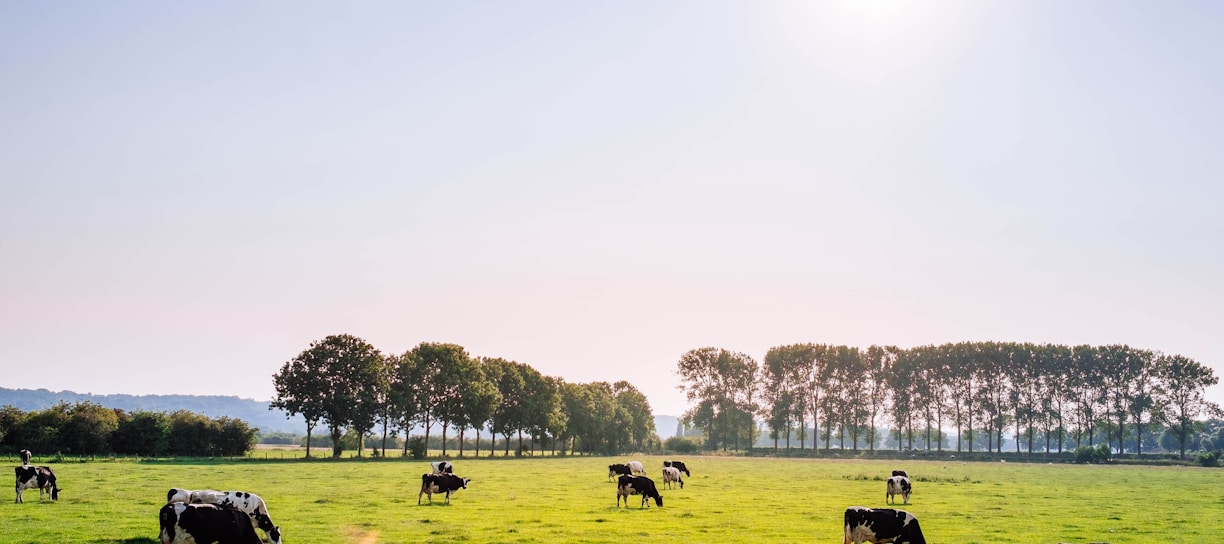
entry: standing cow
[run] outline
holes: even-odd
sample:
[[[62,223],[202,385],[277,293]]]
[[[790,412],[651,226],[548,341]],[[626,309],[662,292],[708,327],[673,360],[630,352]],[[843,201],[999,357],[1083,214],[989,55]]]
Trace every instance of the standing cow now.
[[[652,480],[644,476],[623,475],[618,478],[617,497],[617,505],[619,508],[621,499],[624,498],[626,508],[628,505],[628,496],[633,495],[641,495],[642,499],[641,508],[648,507],[648,498],[653,498],[657,506],[663,507],[663,499]]]
[[[909,478],[909,477],[908,473],[904,470],[893,470],[891,475],[894,476],[903,476],[907,478]]]
[[[448,474],[453,474],[453,464],[448,461],[439,461],[431,463],[432,473],[435,474],[447,473]]]
[[[679,470],[684,472],[686,476],[692,476],[689,470],[683,462],[677,461],[665,460],[663,463],[665,467],[674,467]]]
[[[909,478],[897,475],[889,478],[886,483],[886,503],[895,503],[895,495],[901,494],[904,504],[908,504],[909,497],[912,489]]]
[[[878,544],[890,543],[897,544],[926,544],[917,519],[910,513],[902,510],[886,509],[872,509],[861,506],[854,506],[847,509],[844,516],[844,544],[861,544],[866,541]]]
[[[51,468],[46,466],[37,467],[26,465],[14,468],[16,477],[15,490],[16,496],[15,503],[23,503],[23,490],[38,488],[41,502],[45,493],[49,493],[51,500],[58,500],[61,489],[57,486],[56,476]]]
[[[192,504],[181,502],[174,502],[163,506],[159,512],[159,540],[161,544],[263,544],[256,533],[252,518],[245,512],[233,507],[214,504]]]
[[[30,464],[32,457],[32,453],[26,449],[22,449],[19,453],[21,460],[22,466],[27,466]]]
[[[637,475],[646,475],[646,471],[643,466],[641,462],[637,461],[629,461],[627,464],[632,474]]]
[[[628,464],[611,464],[607,466],[609,470],[608,475],[609,480],[618,475],[631,475],[632,473]]]
[[[675,467],[663,467],[663,482],[666,488],[671,488],[677,482],[682,490],[684,486],[684,483],[680,475],[681,474],[679,469]]]
[[[449,504],[451,494],[461,489],[466,489],[470,479],[458,477],[452,474],[442,473],[440,474],[423,474],[421,490],[418,495],[418,505],[421,505],[421,495],[427,495],[431,504],[432,502],[432,494],[439,493],[445,493],[445,503]]]
[[[243,491],[190,490],[173,488],[167,492],[167,504],[179,503],[200,504],[210,504],[238,509],[246,514],[252,523],[266,534],[271,544],[282,544],[282,536],[279,527],[275,525],[271,518],[265,501],[258,495]]]

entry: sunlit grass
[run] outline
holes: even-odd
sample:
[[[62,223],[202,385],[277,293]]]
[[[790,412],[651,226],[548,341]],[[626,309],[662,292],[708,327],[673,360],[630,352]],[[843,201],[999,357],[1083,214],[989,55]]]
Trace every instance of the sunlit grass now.
[[[884,479],[894,467],[908,470],[915,483],[909,510],[919,517],[930,542],[1030,543],[1035,542],[1196,542],[1214,539],[1224,508],[1224,470],[1183,467],[1094,466],[911,461],[879,461],[685,457],[693,473],[684,489],[662,490],[665,507],[616,507],[615,485],[607,479],[607,464],[632,459],[601,457],[456,460],[456,474],[473,479],[469,489],[456,493],[448,506],[438,494],[432,504],[417,505],[420,477],[429,463],[392,458],[385,460],[163,463],[101,462],[56,465],[63,493],[61,502],[38,501],[37,493],[25,492],[26,503],[4,505],[0,544],[70,542],[145,544],[157,541],[157,513],[170,487],[242,489],[263,495],[288,544],[438,542],[619,542],[651,538],[687,543],[836,542],[840,540],[842,512],[849,505],[884,507]],[[662,457],[635,456],[647,466],[651,476],[661,485]]]

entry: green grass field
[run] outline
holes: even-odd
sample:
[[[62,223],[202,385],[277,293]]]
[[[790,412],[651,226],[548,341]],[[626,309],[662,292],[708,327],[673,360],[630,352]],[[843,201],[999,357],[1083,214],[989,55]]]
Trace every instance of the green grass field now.
[[[1079,543],[1198,542],[1218,540],[1224,517],[1224,470],[1183,467],[1093,466],[912,461],[807,460],[729,457],[684,457],[693,473],[684,490],[662,489],[665,506],[640,509],[636,496],[628,508],[616,508],[615,485],[606,478],[608,463],[641,460],[661,487],[662,456],[525,459],[457,459],[457,474],[474,480],[447,505],[436,495],[434,504],[416,505],[421,473],[429,469],[428,462],[401,460],[178,462],[102,462],[54,464],[63,493],[60,502],[39,501],[37,492],[25,491],[25,504],[13,504],[12,494],[0,513],[0,544],[99,543],[147,544],[157,541],[157,514],[170,487],[248,490],[264,497],[288,544],[319,544],[431,542],[626,542],[650,537],[662,542],[706,543],[841,542],[841,515],[847,506],[885,507],[884,479],[894,467],[909,470],[915,491],[906,509],[916,515],[931,543]]]

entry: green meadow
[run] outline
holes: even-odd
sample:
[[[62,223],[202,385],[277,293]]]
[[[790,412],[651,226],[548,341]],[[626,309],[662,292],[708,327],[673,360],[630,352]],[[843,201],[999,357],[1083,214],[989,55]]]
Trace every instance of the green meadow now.
[[[931,543],[1127,543],[1216,541],[1224,524],[1224,470],[1192,467],[1099,466],[919,461],[829,460],[691,456],[683,458],[693,472],[684,489],[662,489],[665,506],[641,509],[638,496],[618,509],[614,484],[607,477],[607,464],[640,459],[660,488],[663,456],[458,459],[455,473],[473,479],[468,489],[456,493],[448,506],[440,495],[418,507],[419,476],[430,468],[427,462],[398,459],[321,461],[111,462],[65,463],[54,465],[63,492],[60,502],[39,501],[37,491],[26,491],[24,505],[7,500],[0,515],[0,544],[99,543],[149,544],[157,541],[157,514],[170,487],[250,490],[264,497],[288,544],[361,544],[419,542],[595,543],[641,541],[698,543],[841,542],[842,513],[847,506],[885,507],[884,479],[894,467],[909,471],[915,488],[907,509],[916,515]]]

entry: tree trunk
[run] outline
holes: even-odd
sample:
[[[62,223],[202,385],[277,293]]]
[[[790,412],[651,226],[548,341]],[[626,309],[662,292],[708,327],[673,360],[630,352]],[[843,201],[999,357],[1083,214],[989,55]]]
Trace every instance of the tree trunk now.
[[[312,431],[315,426],[316,425],[308,421],[307,424],[307,432],[306,455],[306,459],[311,457],[310,453],[311,449]]]
[[[387,453],[388,424],[386,423],[386,419],[384,419],[383,429],[384,431],[382,439],[382,447],[381,449],[383,457],[386,457]]]
[[[341,457],[342,451],[341,437],[342,437],[341,431],[339,427],[334,425],[329,425],[333,446],[333,458],[337,458]]]
[[[433,422],[430,417],[428,413],[423,414],[423,421],[425,429],[425,436],[424,434],[426,456],[428,457],[429,441],[430,433]]]

